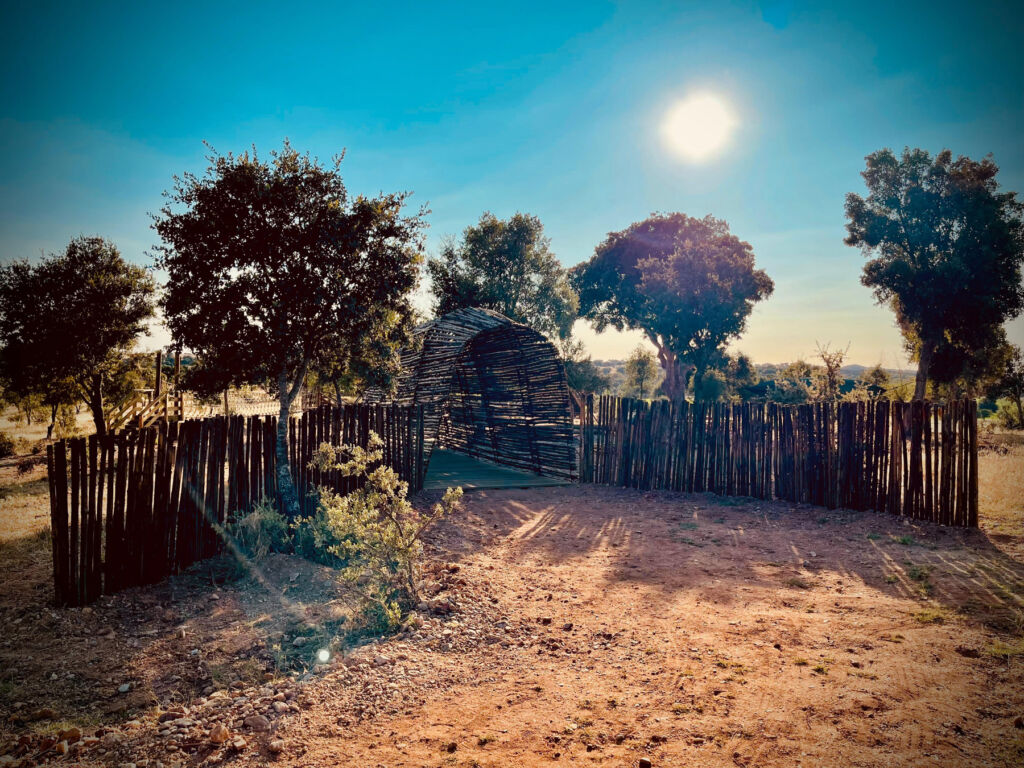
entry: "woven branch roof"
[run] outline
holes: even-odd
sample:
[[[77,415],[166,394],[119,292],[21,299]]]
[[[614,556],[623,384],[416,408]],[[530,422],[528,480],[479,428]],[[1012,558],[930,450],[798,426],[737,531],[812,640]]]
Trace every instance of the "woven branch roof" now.
[[[395,402],[424,406],[425,462],[438,441],[471,455],[542,474],[574,479],[577,473],[576,454],[569,393],[564,368],[554,347],[542,334],[499,313],[487,309],[470,308],[453,311],[416,329],[417,345],[403,352]],[[379,389],[367,392],[369,401],[380,401],[384,395]]]

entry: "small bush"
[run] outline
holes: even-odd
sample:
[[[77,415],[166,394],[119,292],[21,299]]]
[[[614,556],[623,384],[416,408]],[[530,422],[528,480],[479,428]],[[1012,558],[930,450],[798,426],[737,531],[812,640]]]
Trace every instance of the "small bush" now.
[[[229,523],[227,531],[240,551],[250,559],[257,560],[264,558],[271,552],[288,552],[291,548],[288,521],[278,510],[274,501],[264,497],[251,512]]]
[[[16,466],[17,474],[20,476],[28,474],[33,471],[36,467],[45,465],[47,460],[45,456],[34,454],[30,454],[19,459]]]
[[[918,565],[912,565],[907,569],[907,574],[911,580],[923,582],[928,580],[932,571],[932,567],[927,565],[920,566]]]
[[[77,420],[77,416],[73,405],[65,404],[58,407],[54,427],[54,437],[59,440],[78,436],[79,432]]]
[[[5,431],[0,430],[0,458],[7,458],[16,454],[16,440]]]
[[[309,560],[335,568],[341,567],[345,564],[335,553],[339,548],[340,543],[331,527],[325,511],[322,507],[318,507],[317,512],[312,516],[296,518],[292,524],[293,534],[293,544],[296,553]]]
[[[456,510],[462,495],[462,488],[448,489],[441,502],[428,511],[419,512],[407,501],[408,485],[389,467],[382,464],[382,440],[372,432],[367,447],[321,445],[311,465],[323,471],[338,469],[343,475],[362,479],[363,487],[343,496],[321,488],[319,514],[323,514],[335,542],[328,546],[328,551],[340,560],[342,578],[359,594],[361,619],[368,632],[392,631],[397,628],[408,608],[418,601],[418,586],[423,535],[438,519]]]
[[[1017,409],[1016,405],[1007,400],[1003,400],[998,403],[998,409],[995,415],[996,420],[1003,429],[1024,429],[1024,425],[1021,421],[1020,415]]]

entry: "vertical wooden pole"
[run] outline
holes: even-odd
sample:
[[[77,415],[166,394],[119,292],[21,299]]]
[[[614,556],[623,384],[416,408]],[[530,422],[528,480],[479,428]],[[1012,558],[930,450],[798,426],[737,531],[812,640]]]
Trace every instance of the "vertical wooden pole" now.
[[[155,380],[154,397],[159,398],[162,392],[162,385],[163,373],[162,369],[163,365],[163,354],[162,350],[158,350],[155,354]]]

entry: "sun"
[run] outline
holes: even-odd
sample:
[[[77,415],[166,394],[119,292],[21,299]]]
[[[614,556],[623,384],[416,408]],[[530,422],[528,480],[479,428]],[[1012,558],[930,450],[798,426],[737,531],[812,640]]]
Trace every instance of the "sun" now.
[[[684,159],[693,162],[706,160],[718,153],[728,142],[737,125],[737,121],[730,106],[722,99],[713,93],[699,92],[690,95],[675,104],[668,110],[662,125],[662,133],[668,147]]]

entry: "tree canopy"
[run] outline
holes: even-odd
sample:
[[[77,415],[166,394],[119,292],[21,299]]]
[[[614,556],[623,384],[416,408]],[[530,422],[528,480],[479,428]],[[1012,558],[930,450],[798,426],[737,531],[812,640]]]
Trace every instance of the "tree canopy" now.
[[[621,231],[610,233],[591,259],[571,269],[572,280],[580,295],[581,312],[601,331],[607,327],[641,329],[657,350],[659,362],[665,373],[663,390],[669,398],[685,397],[687,376],[691,370],[701,376],[720,356],[725,345],[742,333],[755,303],[770,297],[775,285],[764,271],[756,268],[752,247],[731,234],[727,223],[710,216],[698,220],[681,213],[656,214]]]
[[[1024,353],[1019,346],[1010,345],[1009,351],[997,378],[988,383],[988,394],[993,397],[1004,397],[1010,400],[1016,407],[1016,423],[1011,422],[1008,426],[1024,429]]]
[[[892,306],[909,350],[918,362],[914,398],[924,399],[932,362],[941,345],[996,327],[1024,310],[1021,268],[1024,263],[1024,208],[1014,193],[1000,191],[996,178],[999,169],[990,157],[978,162],[962,156],[955,160],[948,149],[933,157],[925,150],[905,148],[900,158],[887,148],[868,155],[863,176],[868,192],[866,198],[851,192],[846,199],[847,245],[860,247],[867,259],[860,282],[872,289],[878,302]]]
[[[280,404],[277,445],[279,486],[287,512],[297,509],[287,458],[287,414],[309,371],[334,377],[358,369],[374,383],[386,385],[398,368],[398,349],[408,341],[414,312],[409,297],[417,283],[422,244],[423,211],[409,217],[403,214],[407,193],[383,194],[377,197],[350,196],[339,172],[342,155],[325,167],[286,144],[263,162],[256,154],[211,155],[205,175],[176,177],[166,205],[153,223],[164,244],[158,247],[158,264],[169,273],[162,304],[167,324],[177,345],[194,351],[200,362],[193,385],[208,391],[235,384],[268,382],[278,392]]]
[[[79,237],[72,240],[62,254],[49,256],[34,265],[22,260],[0,267],[0,378],[6,391],[23,397],[37,393],[51,409],[51,426],[59,406],[83,400],[89,405],[97,434],[106,435],[104,410],[107,399],[117,402],[132,392],[134,381],[129,378],[135,367],[131,352],[138,336],[148,333],[148,323],[155,311],[155,280],[146,268],[125,262],[114,244],[99,237]]]
[[[625,380],[623,387],[627,396],[635,396],[642,400],[653,394],[658,365],[654,355],[646,348],[640,344],[625,362]]]
[[[442,245],[440,255],[428,261],[427,267],[432,283],[435,315],[439,316],[460,308],[479,307],[499,312],[511,319],[529,326],[553,339],[569,337],[578,309],[578,297],[569,282],[566,272],[550,249],[550,240],[544,236],[542,224],[536,216],[517,212],[506,221],[486,211],[477,224],[466,227],[459,241],[449,237]]]
[[[958,333],[947,333],[936,347],[930,368],[929,377],[931,391],[947,398],[976,397],[1000,379],[1013,356],[1015,348],[1008,341],[1005,329],[1001,324],[968,329]]]
[[[590,356],[585,354],[582,342],[577,339],[570,337],[562,342],[560,352],[562,357],[567,379],[568,386],[577,392],[601,394],[611,387],[609,378],[600,372]]]

